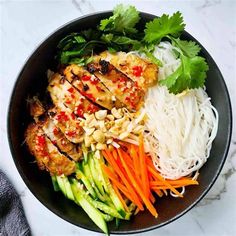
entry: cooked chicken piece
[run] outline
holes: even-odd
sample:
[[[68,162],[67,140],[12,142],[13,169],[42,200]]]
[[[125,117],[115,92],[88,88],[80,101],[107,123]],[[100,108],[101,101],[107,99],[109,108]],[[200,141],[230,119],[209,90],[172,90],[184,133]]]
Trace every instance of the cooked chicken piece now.
[[[124,52],[119,52],[112,54],[107,51],[103,51],[99,56],[99,59],[108,61],[113,65],[119,70],[125,74],[134,81],[136,81],[140,87],[144,89],[145,90],[149,87],[153,85],[157,82],[158,71],[158,67],[154,64],[149,61],[138,56],[134,54],[128,54]]]
[[[71,110],[65,107],[61,106],[61,108],[56,108],[56,107],[49,110],[48,111],[49,116],[52,120],[56,127],[61,130],[61,131],[70,142],[77,143],[81,143],[83,140],[83,133],[84,133],[83,129],[80,124],[81,121],[77,119],[73,112],[72,114],[71,111]]]
[[[47,88],[49,92],[53,102],[55,106],[63,110],[65,106],[69,108],[76,116],[83,117],[84,112],[85,113],[93,113],[99,110],[99,107],[90,102],[86,97],[81,94],[76,88],[67,81],[64,77],[57,73],[54,73],[50,78],[49,84]]]
[[[50,172],[51,175],[59,175],[63,174],[68,175],[72,174],[75,170],[76,166],[75,167],[75,162],[68,159],[65,155],[61,154],[57,148],[44,133],[43,131],[40,123],[33,123],[28,126],[28,127],[25,134],[26,138],[26,142],[30,151],[35,157],[39,167],[42,170],[46,169],[46,170]]]
[[[114,106],[118,108],[122,106],[121,102],[117,99],[112,94],[104,85],[100,80],[93,75],[91,74],[82,67],[81,67],[74,64],[73,65],[67,66],[65,70],[64,69],[64,74],[67,80],[75,86],[80,92],[82,94],[88,99],[109,110],[111,110]]]
[[[42,103],[40,101],[37,96],[32,97],[34,98],[28,100],[30,108],[30,115],[35,118],[37,118],[45,113],[45,110]]]
[[[78,161],[82,156],[82,151],[79,145],[76,145],[70,142],[69,141],[66,137],[61,131],[61,130],[57,128],[53,121],[49,118],[47,118],[43,123],[42,128],[44,132],[49,138],[52,142],[54,144],[60,149],[60,151],[65,153],[71,158],[75,161]]]
[[[138,109],[141,105],[143,101],[144,97],[145,94],[143,89],[142,88],[138,86],[137,82],[133,81],[124,74],[118,70],[112,65],[107,61],[103,60],[101,60],[97,63],[90,63],[87,67],[87,68],[89,72],[94,74],[99,80],[101,80],[114,96],[119,99],[122,103],[126,105],[129,110],[134,111]]]

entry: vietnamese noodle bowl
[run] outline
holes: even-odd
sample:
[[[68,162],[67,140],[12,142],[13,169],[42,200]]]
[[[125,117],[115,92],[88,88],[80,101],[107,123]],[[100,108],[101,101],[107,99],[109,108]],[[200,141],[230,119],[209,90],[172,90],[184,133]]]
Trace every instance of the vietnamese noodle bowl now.
[[[205,89],[201,88],[188,90],[176,95],[170,93],[166,87],[157,84],[148,91],[143,108],[147,116],[146,126],[145,141],[145,147],[151,156],[156,169],[161,173],[163,177],[170,179],[177,179],[192,174],[201,168],[209,156],[212,143],[216,135],[218,126],[218,115],[217,110],[213,107]],[[161,42],[156,48],[154,54],[164,65],[159,68],[159,72],[158,76],[159,80],[165,79],[169,75],[173,73],[177,69],[180,64],[180,60],[176,58],[174,50],[179,50],[167,42]]]

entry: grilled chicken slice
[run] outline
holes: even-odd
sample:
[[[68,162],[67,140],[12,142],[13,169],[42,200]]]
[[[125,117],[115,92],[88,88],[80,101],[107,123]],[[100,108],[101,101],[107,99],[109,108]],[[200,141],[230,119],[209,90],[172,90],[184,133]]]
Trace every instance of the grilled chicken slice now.
[[[49,84],[47,88],[49,92],[53,102],[55,106],[63,110],[65,108],[63,107],[68,107],[76,116],[83,117],[84,112],[85,113],[93,113],[99,110],[99,107],[90,102],[86,97],[81,94],[76,88],[67,81],[64,77],[57,73],[54,73],[50,78]]]
[[[134,54],[128,54],[124,52],[119,52],[112,54],[107,51],[103,51],[99,56],[100,59],[108,61],[113,65],[119,70],[125,74],[134,81],[136,81],[140,87],[146,90],[149,87],[154,85],[157,81],[158,69],[157,65],[154,64],[149,61],[138,56]]]
[[[44,132],[49,138],[52,142],[54,144],[59,148],[61,152],[66,153],[69,157],[75,161],[78,161],[82,156],[82,151],[79,145],[76,145],[70,142],[69,141],[66,137],[61,131],[61,130],[57,128],[53,121],[49,118],[47,118],[43,123],[42,128]]]
[[[80,125],[80,120],[78,120],[74,114],[75,113],[71,113],[71,110],[65,107],[61,106],[61,108],[55,107],[48,110],[48,114],[57,128],[61,131],[70,142],[77,143],[81,143],[83,140],[83,136],[84,132],[82,127]]]
[[[94,74],[98,79],[102,81],[110,91],[111,93],[115,95],[116,98],[126,105],[129,110],[134,111],[138,110],[140,107],[143,101],[145,93],[143,89],[142,88],[138,86],[138,83],[133,81],[107,61],[103,60],[99,60],[99,61],[94,63],[90,63],[87,67],[87,68],[89,72]]]
[[[80,92],[82,94],[87,98],[91,100],[104,108],[110,110],[114,107],[118,108],[122,106],[121,102],[117,99],[115,97],[104,85],[100,80],[93,75],[91,74],[82,67],[72,64],[74,65],[67,66],[65,70],[64,69],[64,74],[67,80],[75,86]]]
[[[76,166],[74,161],[69,160],[65,155],[61,154],[57,148],[44,133],[42,129],[42,125],[39,123],[33,123],[28,126],[28,127],[25,134],[26,140],[26,142],[30,151],[35,157],[39,167],[42,171],[43,170],[45,169],[50,172],[51,175],[59,175],[63,174],[68,175],[72,174],[75,170]]]

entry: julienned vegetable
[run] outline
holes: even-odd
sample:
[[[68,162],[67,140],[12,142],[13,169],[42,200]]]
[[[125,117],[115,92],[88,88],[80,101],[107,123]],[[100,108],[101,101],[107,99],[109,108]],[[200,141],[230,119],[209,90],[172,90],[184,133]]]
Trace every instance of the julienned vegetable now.
[[[180,39],[185,26],[181,13],[177,12],[170,16],[165,14],[149,22],[142,28],[137,26],[140,22],[139,12],[132,6],[118,5],[110,17],[102,20],[95,28],[73,33],[62,39],[57,45],[58,51],[57,58],[59,63],[57,72],[48,71],[48,80],[47,93],[50,97],[44,106],[35,96],[30,102],[30,113],[34,121],[29,124],[25,132],[26,142],[30,152],[35,156],[39,169],[50,172],[54,191],[61,191],[64,196],[81,207],[91,219],[104,233],[108,234],[107,222],[115,220],[117,228],[123,220],[128,220],[139,212],[147,209],[154,217],[158,217],[158,208],[155,203],[158,198],[169,194],[183,199],[185,186],[197,185],[198,171],[208,158],[213,140],[217,132],[218,118],[217,113],[203,87],[208,66],[203,57],[199,56],[200,48],[195,42]]]

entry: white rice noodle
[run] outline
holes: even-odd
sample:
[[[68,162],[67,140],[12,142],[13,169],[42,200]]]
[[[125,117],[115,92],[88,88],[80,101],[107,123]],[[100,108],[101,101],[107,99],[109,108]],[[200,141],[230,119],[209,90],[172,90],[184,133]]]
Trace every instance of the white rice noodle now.
[[[145,149],[151,154],[156,169],[161,173],[163,177],[170,179],[177,179],[181,177],[189,175],[198,170],[206,161],[209,156],[212,144],[217,132],[218,124],[218,114],[215,108],[213,107],[207,94],[203,88],[189,90],[177,96],[169,93],[167,87],[157,85],[149,89],[144,105],[144,109],[148,117],[146,127],[150,132],[145,135]],[[174,72],[179,65],[179,59],[176,59],[171,44],[166,42],[162,42],[156,47],[155,56],[163,62],[163,67],[159,67],[159,79],[163,79],[170,74]]]

